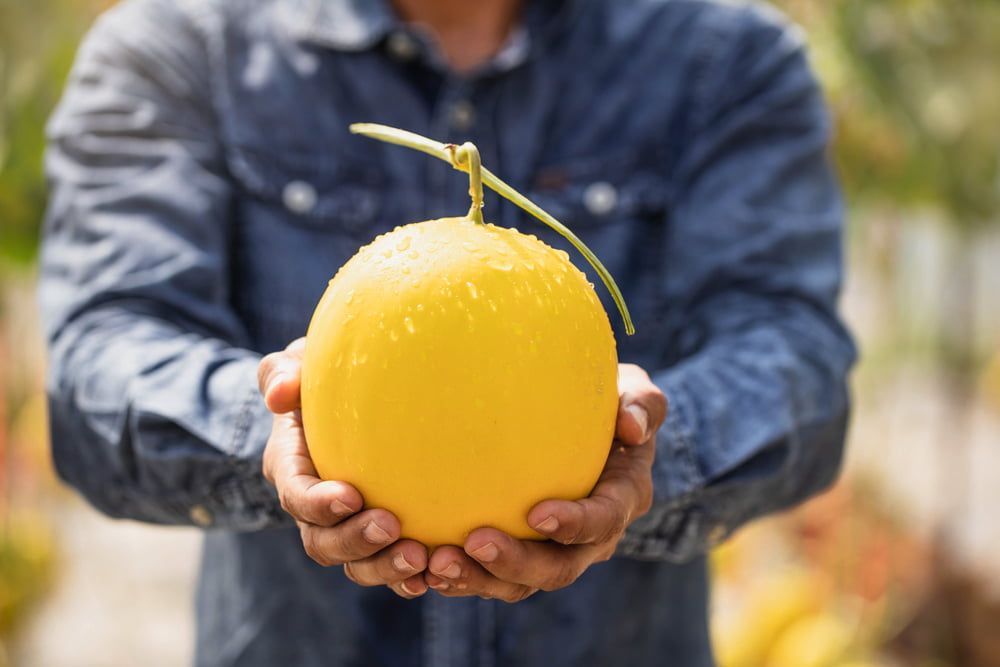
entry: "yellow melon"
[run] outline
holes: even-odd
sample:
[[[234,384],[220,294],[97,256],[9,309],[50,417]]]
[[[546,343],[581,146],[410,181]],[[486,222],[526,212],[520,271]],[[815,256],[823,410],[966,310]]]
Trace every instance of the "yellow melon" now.
[[[532,505],[547,498],[575,499],[589,495],[604,465],[613,439],[618,398],[616,345],[609,320],[590,282],[568,257],[531,236],[475,220],[482,189],[468,217],[433,220],[399,227],[361,249],[331,280],[309,325],[302,374],[302,414],[309,452],[321,477],[349,482],[359,489],[368,507],[384,507],[400,517],[403,535],[431,546],[462,543],[471,529],[491,525],[520,538],[540,538],[525,522]]]

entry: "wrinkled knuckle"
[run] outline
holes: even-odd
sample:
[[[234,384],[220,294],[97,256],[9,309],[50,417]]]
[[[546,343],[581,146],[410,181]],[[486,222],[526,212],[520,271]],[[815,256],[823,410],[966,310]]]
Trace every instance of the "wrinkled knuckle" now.
[[[514,589],[512,590],[506,591],[499,596],[499,599],[509,604],[517,603],[524,599],[523,591],[518,589]]]
[[[556,572],[546,584],[542,590],[551,591],[558,590],[566,587],[574,583],[578,575],[574,567],[568,564],[564,564],[558,567]]]
[[[278,488],[278,497],[281,508],[287,513],[294,516],[292,509],[292,502],[289,496],[289,492],[284,488]]]
[[[359,586],[366,586],[364,587],[375,585],[373,582],[366,581],[357,571],[355,567],[355,563],[351,561],[343,563],[343,570],[346,577]]]
[[[508,601],[510,603],[517,603],[523,601],[533,595],[537,589],[523,586],[516,591],[514,593]]]
[[[305,552],[315,562],[324,567],[328,567],[334,564],[334,562],[319,545],[319,543],[316,529],[310,526],[305,526],[300,528],[300,532]]]
[[[270,353],[262,359],[258,367],[258,381],[260,393],[266,393],[276,370],[278,368],[281,356],[281,353]]]
[[[612,520],[607,527],[605,534],[600,542],[610,542],[615,540],[624,532],[628,525],[629,521],[627,513],[617,506],[613,511]]]
[[[581,522],[575,528],[566,538],[562,540],[563,544],[572,545],[580,543],[584,537],[584,527]]]
[[[361,583],[354,569],[352,562],[344,563],[343,568],[344,575],[351,581],[356,584],[360,584]]]
[[[257,372],[258,386],[261,392],[262,392],[266,389],[265,384],[267,378],[270,373],[271,368],[273,364],[272,354],[268,354],[262,358],[258,365]]]

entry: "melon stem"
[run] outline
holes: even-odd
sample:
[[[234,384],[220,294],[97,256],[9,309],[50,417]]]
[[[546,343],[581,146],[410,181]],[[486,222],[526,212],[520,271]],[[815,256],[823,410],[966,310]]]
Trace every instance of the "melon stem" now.
[[[450,144],[445,144],[411,132],[383,125],[370,123],[353,123],[349,128],[352,133],[417,150],[447,162],[455,169],[470,174],[470,194],[474,200],[468,217],[482,223],[482,188],[483,184],[518,206],[560,234],[580,252],[596,272],[609,292],[622,317],[626,332],[629,336],[636,332],[622,293],[610,273],[591,250],[567,227],[481,165],[478,152],[473,144],[467,142],[460,147]],[[476,165],[475,170],[470,166],[474,160]],[[475,192],[478,182],[478,200]]]
[[[466,142],[459,146],[452,144],[446,145],[446,149],[452,154],[452,165],[460,164],[468,171],[470,183],[469,194],[471,198],[471,206],[467,217],[479,224],[484,224],[483,211],[483,192],[481,158],[477,147],[472,142]]]

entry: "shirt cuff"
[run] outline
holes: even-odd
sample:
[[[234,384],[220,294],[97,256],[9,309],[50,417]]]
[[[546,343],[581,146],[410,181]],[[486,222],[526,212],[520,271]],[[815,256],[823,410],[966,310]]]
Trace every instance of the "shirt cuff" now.
[[[631,524],[616,551],[618,555],[642,560],[684,562],[701,555],[711,545],[725,538],[723,524],[709,516],[701,501],[706,481],[699,467],[696,452],[697,412],[695,404],[680,382],[669,371],[654,378],[667,397],[668,415],[657,434],[657,450],[652,472],[654,489],[654,502],[649,512]]]
[[[276,490],[264,477],[262,471],[262,455],[272,428],[273,416],[266,407],[256,385],[256,368],[249,389],[234,414],[233,427],[227,448],[230,458],[229,474],[201,495],[202,501],[185,508],[179,508],[194,524],[204,528],[215,527],[241,531],[251,531],[280,526],[293,525],[292,518],[281,509]]]

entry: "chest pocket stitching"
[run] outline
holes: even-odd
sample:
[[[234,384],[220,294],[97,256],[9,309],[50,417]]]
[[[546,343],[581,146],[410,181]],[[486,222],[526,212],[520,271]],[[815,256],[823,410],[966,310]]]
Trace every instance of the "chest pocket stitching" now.
[[[669,208],[672,197],[668,180],[656,172],[653,163],[656,159],[641,159],[632,153],[612,156],[553,163],[538,168],[528,196],[558,219],[571,227],[594,227],[617,222],[635,216],[662,216]],[[615,201],[605,210],[592,210],[598,208],[593,201],[588,202],[588,190],[600,185],[610,186]]]
[[[244,145],[230,148],[229,155],[230,170],[238,184],[249,196],[268,203],[286,212],[288,221],[314,228],[361,234],[371,230],[382,208],[381,195],[385,188],[386,179],[382,169],[370,162],[353,156],[337,157],[288,151],[284,152]],[[314,196],[314,201],[301,211],[291,210],[286,201],[286,188],[293,183],[304,183]]]

